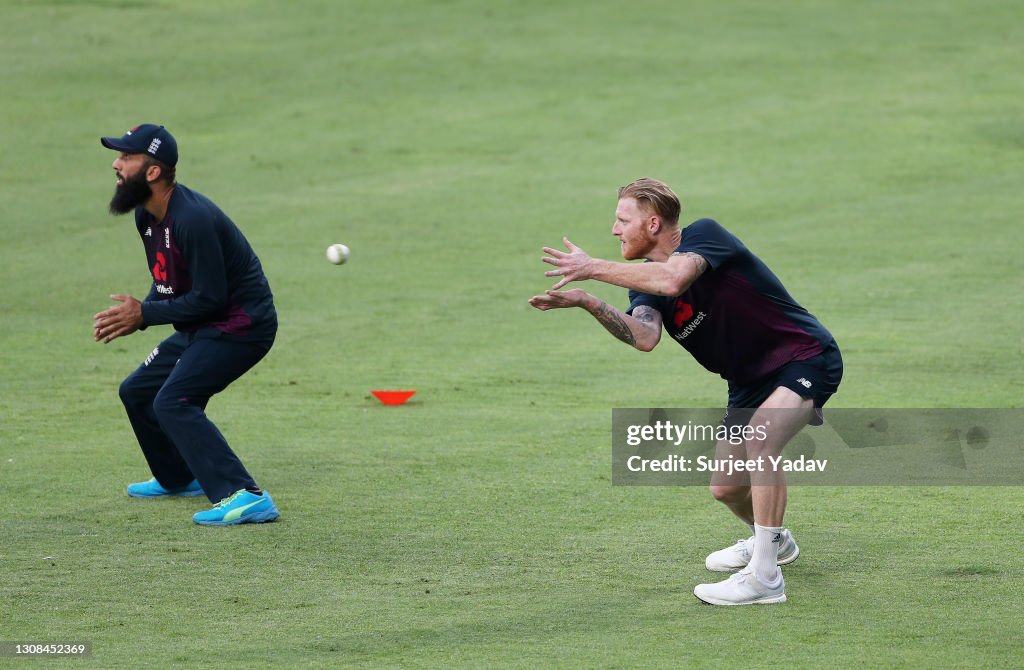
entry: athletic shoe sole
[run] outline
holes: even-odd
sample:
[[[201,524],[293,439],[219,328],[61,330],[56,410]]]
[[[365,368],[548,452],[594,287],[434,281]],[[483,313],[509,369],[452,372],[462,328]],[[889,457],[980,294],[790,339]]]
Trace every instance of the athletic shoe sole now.
[[[262,523],[275,521],[280,515],[278,510],[275,509],[241,516],[241,518],[230,521],[196,521],[197,525],[218,526],[222,526],[237,525],[247,523]]]
[[[728,606],[757,605],[755,604],[773,604],[786,602],[786,595],[783,593],[778,595],[745,602],[736,602],[721,600],[711,597],[705,598],[695,595],[699,601],[709,605]]]
[[[797,546],[796,550],[792,556],[788,557],[784,560],[778,560],[777,563],[778,566],[788,565],[796,561],[799,557],[800,553],[799,546]]]

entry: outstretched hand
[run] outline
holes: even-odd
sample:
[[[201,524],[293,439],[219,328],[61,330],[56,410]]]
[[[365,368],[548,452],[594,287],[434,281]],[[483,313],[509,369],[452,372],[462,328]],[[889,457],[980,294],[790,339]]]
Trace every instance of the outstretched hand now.
[[[543,252],[549,255],[541,259],[542,261],[558,268],[545,272],[545,276],[550,277],[561,276],[560,280],[552,286],[553,292],[571,281],[580,281],[592,278],[593,259],[584,251],[569,241],[568,237],[563,237],[563,242],[569,252],[565,252],[548,247],[543,247]]]
[[[530,305],[542,311],[561,308],[579,307],[583,306],[584,301],[588,294],[580,289],[575,289],[564,291],[557,291],[552,289],[545,292],[545,294],[532,297],[529,301]]]
[[[140,302],[132,296],[116,294],[110,296],[112,300],[120,303],[94,315],[94,339],[98,341],[102,340],[105,345],[118,337],[133,333],[143,325],[143,321]]]

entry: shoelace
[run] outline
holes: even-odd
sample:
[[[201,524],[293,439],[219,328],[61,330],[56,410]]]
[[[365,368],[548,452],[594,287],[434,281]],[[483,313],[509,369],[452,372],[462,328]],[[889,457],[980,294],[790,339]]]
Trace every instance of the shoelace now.
[[[230,503],[240,495],[244,491],[238,491],[228,497],[223,499],[219,502],[214,505],[214,509],[220,508]]]

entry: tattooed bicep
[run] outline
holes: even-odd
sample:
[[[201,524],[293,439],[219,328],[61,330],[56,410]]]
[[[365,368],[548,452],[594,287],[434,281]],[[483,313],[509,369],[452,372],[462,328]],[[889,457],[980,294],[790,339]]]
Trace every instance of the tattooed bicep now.
[[[708,268],[709,264],[705,258],[696,252],[677,252],[673,255],[688,257],[695,263],[696,269],[696,276],[698,277],[704,273]]]
[[[633,309],[632,316],[639,321],[651,324],[659,328],[662,323],[662,317],[660,311],[650,306],[643,305]]]

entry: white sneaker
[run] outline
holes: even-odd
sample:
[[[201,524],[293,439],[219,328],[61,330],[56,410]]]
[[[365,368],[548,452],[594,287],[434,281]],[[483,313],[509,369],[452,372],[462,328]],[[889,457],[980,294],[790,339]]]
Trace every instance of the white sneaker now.
[[[747,566],[751,560],[754,543],[754,535],[746,539],[740,540],[733,546],[712,553],[706,557],[706,566],[709,571],[726,572],[740,569]],[[790,531],[787,529],[783,531],[776,564],[780,566],[790,564],[798,559],[800,551]]]
[[[786,601],[784,580],[780,571],[777,584],[773,586],[766,585],[759,580],[750,569],[745,569],[730,576],[727,580],[717,583],[697,585],[694,590],[694,595],[700,600],[708,604],[725,606],[781,603]]]

